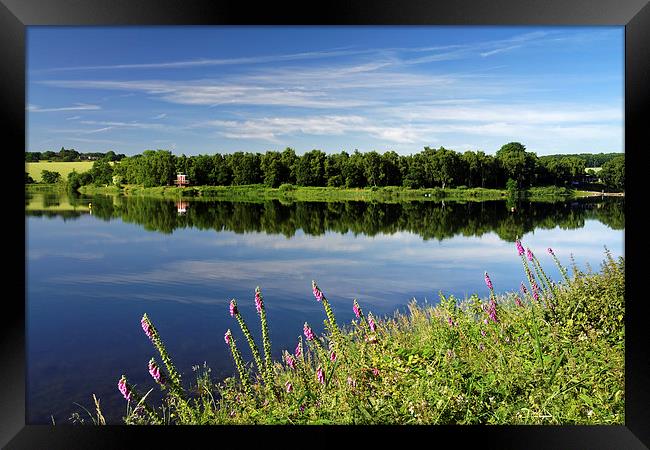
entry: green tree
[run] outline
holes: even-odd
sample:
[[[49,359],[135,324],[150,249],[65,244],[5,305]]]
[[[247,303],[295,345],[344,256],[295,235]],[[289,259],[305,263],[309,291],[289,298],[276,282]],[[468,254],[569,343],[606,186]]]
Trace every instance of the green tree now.
[[[362,187],[366,186],[367,182],[365,177],[364,162],[364,155],[357,150],[355,150],[351,156],[347,160],[347,162],[343,168],[342,175],[344,178],[346,187],[351,188]]]
[[[43,182],[43,183],[52,184],[56,183],[61,179],[61,175],[59,172],[46,170],[42,170],[41,173],[41,178]]]
[[[107,159],[101,159],[94,162],[92,167],[89,171],[92,181],[96,186],[107,185],[112,184],[113,170],[111,165]]]
[[[625,191],[625,158],[623,154],[603,164],[601,171],[598,174],[601,179],[608,187]]]
[[[261,168],[263,176],[264,184],[271,187],[276,188],[282,184],[288,182],[290,177],[290,170],[283,162],[282,154],[274,151],[267,151],[261,158]]]
[[[254,153],[235,152],[227,157],[229,166],[233,174],[232,183],[235,185],[244,185],[261,183],[262,179],[262,174],[260,166],[261,157],[260,154]]]
[[[25,184],[31,184],[35,183],[34,179],[30,176],[28,172],[25,172]]]
[[[314,149],[301,156],[296,166],[296,183],[301,186],[326,186],[325,173],[325,166],[326,154],[319,150]]]
[[[519,188],[528,187],[535,181],[535,172],[537,161],[537,157],[534,153],[526,152],[525,146],[517,142],[513,142],[503,145],[500,150],[496,152],[496,158],[503,169],[505,177],[511,178],[515,180]]]

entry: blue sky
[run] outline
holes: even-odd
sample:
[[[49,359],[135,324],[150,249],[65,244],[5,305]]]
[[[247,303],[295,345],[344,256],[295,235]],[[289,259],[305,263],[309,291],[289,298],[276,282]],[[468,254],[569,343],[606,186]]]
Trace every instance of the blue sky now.
[[[253,27],[226,26],[178,27],[29,27],[27,31],[27,151],[59,150],[62,146],[83,152],[112,150],[130,155],[149,149],[166,149],[185,155],[293,149],[299,154],[315,148],[328,152],[394,150],[403,155],[418,152],[425,146],[494,153],[504,144],[516,140],[538,154],[624,151],[624,27],[461,27],[457,26]]]

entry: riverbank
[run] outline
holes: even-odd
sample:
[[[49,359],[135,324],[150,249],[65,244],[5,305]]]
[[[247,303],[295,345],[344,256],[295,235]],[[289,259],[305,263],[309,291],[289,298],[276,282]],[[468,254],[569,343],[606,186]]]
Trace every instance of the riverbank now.
[[[201,186],[185,187],[167,186],[146,188],[138,185],[125,185],[120,188],[113,186],[108,187],[82,186],[78,192],[88,195],[99,194],[117,194],[168,198],[175,199],[194,199],[201,198],[238,201],[245,200],[323,201],[376,201],[390,203],[408,201],[439,201],[443,200],[466,201],[479,201],[509,199],[508,191],[504,189],[466,188],[446,188],[412,189],[401,187],[381,187],[363,188],[307,187],[288,185],[283,185],[278,188],[272,188],[262,185],[230,186]],[[519,193],[519,199],[534,201],[548,201],[569,199],[577,196],[574,190],[557,187],[535,187]]]
[[[484,274],[490,297],[480,299],[475,295],[463,301],[442,295],[439,305],[410,303],[408,314],[397,313],[388,318],[374,317],[365,305],[349,304],[357,317],[349,326],[338,327],[325,293],[314,283],[313,294],[324,309],[329,332],[316,337],[306,322],[296,349],[285,350],[281,361],[270,362],[270,339],[265,333],[266,319],[262,291],[256,290],[257,319],[261,321],[263,341],[256,347],[235,301],[229,307],[233,327],[240,326],[255,356],[253,365],[245,367],[240,351],[247,344],[227,330],[224,338],[233,358],[235,375],[215,385],[206,366],[201,369],[190,386],[183,386],[162,342],[153,317],[143,316],[141,326],[163,359],[149,361],[150,384],[164,384],[166,415],[162,415],[160,408],[146,405],[137,413],[131,408],[124,420],[128,424],[546,424],[576,424],[623,425],[625,416],[624,317],[625,265],[622,257],[616,262],[607,251],[601,273],[583,273],[574,268],[572,278],[551,252],[563,275],[563,281],[550,283],[535,256],[530,254],[530,264],[521,249],[523,268],[530,270],[528,289],[498,297],[494,295],[492,280]],[[124,375],[117,387],[134,406],[149,386],[135,390]],[[189,398],[184,389],[199,393],[199,398]]]

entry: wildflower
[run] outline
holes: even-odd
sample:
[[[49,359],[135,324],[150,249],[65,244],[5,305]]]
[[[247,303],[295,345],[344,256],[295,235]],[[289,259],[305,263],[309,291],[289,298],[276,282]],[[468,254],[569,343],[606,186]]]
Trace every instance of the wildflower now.
[[[129,401],[131,397],[131,390],[128,388],[126,379],[124,375],[122,375],[122,376],[118,383],[118,388],[119,390],[127,401]]]
[[[523,282],[523,280],[520,285],[520,289],[522,293],[522,295],[526,296],[525,295],[527,294],[527,290]]]
[[[302,353],[301,348],[300,342],[299,341],[295,349],[295,355],[296,357],[300,357],[301,353]]]
[[[261,314],[262,310],[264,307],[263,302],[259,288],[256,289],[255,296],[255,301],[256,307],[258,314]]]
[[[330,355],[330,359],[332,362],[336,361],[336,354],[333,350]]]
[[[484,350],[484,346],[483,343],[480,343],[478,347],[480,351],[483,351]]]
[[[359,318],[361,317],[361,310],[356,299],[355,299],[353,303],[353,311],[356,317]]]
[[[164,384],[165,380],[163,374],[161,373],[159,368],[155,362],[156,361],[152,358],[149,362],[148,366],[149,372],[152,377],[157,383]]]
[[[490,278],[487,272],[485,272],[485,280],[487,287],[491,290],[493,290],[493,286]]]
[[[368,324],[372,332],[375,332],[376,330],[376,325],[374,320],[372,316],[369,316],[368,319]]]
[[[348,376],[347,379],[347,384],[352,387],[356,387],[356,381],[350,376]]]
[[[532,251],[528,248],[525,250],[527,250],[526,252],[528,260],[532,262],[533,260],[533,255]]]
[[[144,314],[141,320],[141,325],[143,330],[149,339],[153,339],[153,331],[150,323],[148,318],[146,314]]]
[[[323,294],[322,292],[318,287],[315,281],[312,281],[312,285],[313,293],[317,301],[321,302],[323,298]]]
[[[225,341],[227,345],[230,345],[231,341],[231,331],[229,330],[228,329],[224,336]]]
[[[326,383],[325,382],[324,375],[323,371],[321,367],[318,367],[316,374],[317,376],[318,381],[322,384]]]
[[[303,412],[305,409],[305,405],[303,404],[301,404],[299,408],[300,412]]]
[[[481,331],[480,331],[482,336],[485,337],[486,335],[486,334],[485,330],[481,329]],[[486,320],[487,322],[487,319]]]
[[[233,318],[234,317],[238,314],[238,311],[235,299],[232,299],[230,302],[229,311],[230,309],[230,314]]]
[[[515,304],[520,307],[524,306],[523,305],[519,297],[517,295],[515,298]]]
[[[522,256],[524,253],[524,249],[520,241],[520,240],[517,239],[515,243],[518,251],[519,256]]]
[[[455,357],[455,354],[454,350],[450,349],[448,349],[446,355],[447,357],[451,359]]]
[[[289,393],[293,391],[293,387],[291,382],[287,381],[285,384],[286,393],[287,392]]]
[[[555,256],[553,251],[552,248],[549,247],[547,250],[547,251],[550,255]]]
[[[286,353],[285,360],[287,364],[291,369],[295,369],[295,362],[291,355],[287,354]]]
[[[451,328],[454,324],[454,323],[450,315],[447,319],[448,324]]]
[[[374,376],[378,376],[379,374],[379,370],[377,368],[373,368],[372,371],[372,372]]]
[[[304,334],[307,340],[310,341],[314,339],[315,338],[314,334],[312,330],[307,323],[308,322],[305,322],[304,327]]]

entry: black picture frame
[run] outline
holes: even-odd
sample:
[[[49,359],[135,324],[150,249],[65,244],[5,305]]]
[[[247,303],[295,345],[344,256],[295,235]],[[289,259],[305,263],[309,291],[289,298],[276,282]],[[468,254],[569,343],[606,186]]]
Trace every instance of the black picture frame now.
[[[5,209],[18,212],[24,203],[23,181],[18,182],[24,160],[20,147],[25,148],[25,31],[27,26],[54,25],[414,25],[625,25],[625,148],[627,161],[625,214],[626,222],[624,249],[627,266],[626,285],[626,409],[624,426],[539,426],[325,427],[124,427],[38,426],[25,424],[25,266],[10,261],[4,272],[5,287],[18,286],[17,293],[4,295],[0,323],[0,444],[7,449],[35,448],[130,448],[143,441],[149,448],[167,448],[173,439],[181,439],[185,447],[205,440],[210,445],[231,445],[244,439],[268,446],[266,438],[288,446],[310,446],[325,443],[319,437],[324,430],[337,446],[342,438],[352,438],[368,446],[379,443],[386,437],[394,437],[400,442],[431,446],[445,445],[443,439],[456,446],[471,444],[485,448],[553,448],[626,449],[647,448],[650,444],[650,388],[650,357],[645,338],[647,316],[643,294],[643,257],[642,211],[633,205],[641,205],[640,171],[643,167],[642,143],[647,145],[650,132],[644,118],[650,115],[650,4],[645,0],[461,0],[442,2],[373,0],[337,0],[324,3],[251,3],[229,0],[0,0],[0,60],[3,138],[14,144],[5,146],[11,182],[6,184]],[[16,253],[25,251],[26,224],[19,214],[10,215],[13,228],[5,233],[5,240],[17,247]]]

